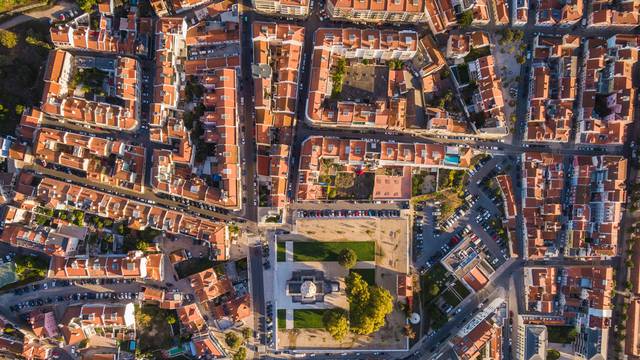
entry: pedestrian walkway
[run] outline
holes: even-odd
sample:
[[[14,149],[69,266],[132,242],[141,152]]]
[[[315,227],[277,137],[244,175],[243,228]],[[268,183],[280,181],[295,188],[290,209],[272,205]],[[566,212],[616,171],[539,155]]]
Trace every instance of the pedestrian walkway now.
[[[288,262],[292,262],[294,261],[293,254],[293,241],[286,241],[285,244],[285,261]]]
[[[294,327],[294,310],[292,309],[287,309],[286,312],[286,329],[289,330],[293,329]]]

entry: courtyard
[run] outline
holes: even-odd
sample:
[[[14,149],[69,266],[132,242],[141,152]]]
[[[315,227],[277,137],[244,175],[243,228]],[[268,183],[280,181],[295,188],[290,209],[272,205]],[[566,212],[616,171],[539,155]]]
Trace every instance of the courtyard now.
[[[373,218],[341,219],[335,218],[321,219],[297,219],[293,233],[279,235],[277,239],[274,290],[274,303],[277,310],[277,327],[276,345],[278,349],[304,350],[359,349],[406,349],[407,341],[402,332],[406,319],[405,313],[396,308],[387,316],[385,326],[373,334],[366,336],[350,333],[341,341],[336,341],[324,329],[322,318],[327,310],[335,308],[349,309],[345,288],[345,278],[351,273],[359,273],[368,284],[380,286],[388,290],[393,298],[398,298],[398,276],[408,273],[408,220],[404,218]],[[322,280],[313,280],[322,286],[322,282],[337,285],[329,291],[323,290],[321,301],[301,302],[290,295],[289,283],[301,274],[322,274]],[[337,262],[340,251],[345,248],[352,249],[358,257],[355,267],[347,269]]]

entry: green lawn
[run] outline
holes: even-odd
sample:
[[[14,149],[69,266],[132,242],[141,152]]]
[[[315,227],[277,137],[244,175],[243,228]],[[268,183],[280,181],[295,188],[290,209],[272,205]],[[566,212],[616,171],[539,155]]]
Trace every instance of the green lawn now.
[[[276,242],[277,260],[278,262],[282,262],[286,261],[286,252],[285,243],[283,242]]]
[[[326,309],[307,309],[309,310],[296,309],[294,312],[294,328],[313,328],[324,328],[323,320],[322,320],[325,310]]]
[[[467,297],[470,293],[470,292],[458,279],[453,286],[454,289],[463,299]]]
[[[278,329],[285,329],[286,327],[286,309],[278,309],[277,312],[277,325]]]
[[[354,242],[345,241],[343,242],[294,242],[293,249],[294,257],[294,261],[337,261],[340,251],[347,248],[354,250],[359,261],[371,261],[375,260],[375,242]]]
[[[373,268],[369,268],[365,269],[350,269],[350,273],[352,272],[360,274],[365,281],[370,285],[375,285],[375,269]]]
[[[575,331],[573,326],[547,326],[548,336],[548,341],[552,343],[559,343],[568,344],[572,343],[575,339]]]

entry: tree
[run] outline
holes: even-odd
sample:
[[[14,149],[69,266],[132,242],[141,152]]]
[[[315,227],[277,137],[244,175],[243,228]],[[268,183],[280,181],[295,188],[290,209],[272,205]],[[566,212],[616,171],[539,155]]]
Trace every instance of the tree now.
[[[507,28],[503,30],[501,36],[502,34],[502,39],[507,42],[510,42],[514,40],[514,32],[509,28]]]
[[[460,15],[459,22],[460,26],[464,28],[468,27],[472,24],[473,20],[473,13],[471,10],[467,10]]]
[[[577,336],[578,335],[578,331],[574,328],[572,328],[567,335],[569,339],[573,342]]]
[[[10,31],[6,30],[0,30],[0,44],[5,47],[10,49],[15,47],[17,44],[17,35],[14,33]]]
[[[16,115],[21,116],[24,111],[24,105],[18,104],[15,107],[15,111]]]
[[[350,307],[350,327],[351,331],[357,334],[366,335],[373,333],[385,325],[385,318],[393,309],[393,299],[389,291],[378,286],[369,286],[358,273],[350,273],[346,280],[346,289],[347,297]]]
[[[415,339],[416,335],[415,331],[414,331],[412,326],[410,324],[406,324],[403,329],[403,332],[405,336],[409,339]]]
[[[228,346],[232,349],[234,350],[239,348],[242,343],[242,339],[234,332],[228,332],[225,336],[225,341]]]
[[[233,360],[246,360],[246,349],[245,347],[241,347],[233,356]]]
[[[76,2],[78,5],[84,12],[91,13],[94,6],[96,5],[97,1],[95,0],[76,0]]]
[[[428,294],[433,297],[437,296],[440,291],[440,290],[437,284],[436,283],[432,283],[428,285]]]
[[[331,335],[335,340],[341,341],[348,334],[349,330],[349,321],[347,315],[345,311],[341,309],[332,309],[325,312],[323,318],[323,323],[326,329]]]
[[[524,32],[521,30],[516,30],[513,34],[513,40],[518,41],[522,40],[524,36]]]
[[[172,314],[171,314],[167,316],[166,320],[169,325],[174,325],[177,321],[176,317]]]
[[[525,60],[525,57],[521,55],[520,54],[517,58],[518,65],[519,64],[524,64]]]
[[[338,263],[342,266],[347,269],[349,269],[356,265],[357,259],[357,255],[354,250],[353,250],[349,248],[345,248],[340,251],[338,258]]]
[[[560,352],[554,349],[551,349],[547,350],[546,360],[555,360],[559,359],[561,355]]]
[[[247,327],[246,327],[242,329],[242,333],[244,338],[246,339],[250,339],[253,335],[253,330],[251,328]]]

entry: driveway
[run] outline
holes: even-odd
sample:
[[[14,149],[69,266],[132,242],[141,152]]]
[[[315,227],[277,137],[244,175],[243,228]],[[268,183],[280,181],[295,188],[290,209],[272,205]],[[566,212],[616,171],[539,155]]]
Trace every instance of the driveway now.
[[[71,9],[75,7],[74,3],[68,2],[60,2],[50,8],[41,10],[37,10],[19,15],[0,23],[0,29],[9,29],[16,26],[29,21],[36,19],[50,19],[54,18],[54,14]]]

